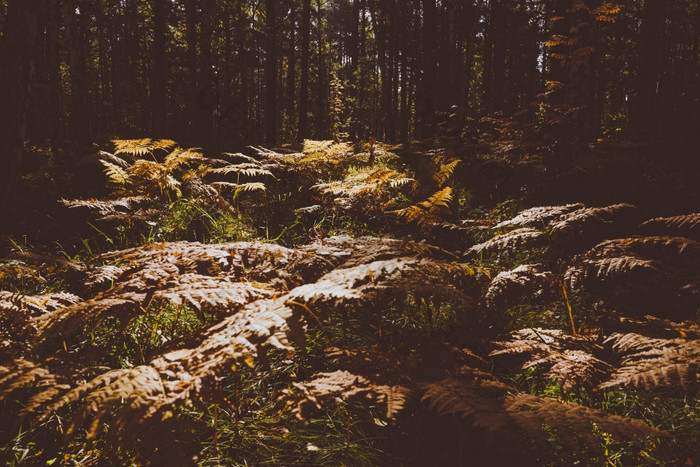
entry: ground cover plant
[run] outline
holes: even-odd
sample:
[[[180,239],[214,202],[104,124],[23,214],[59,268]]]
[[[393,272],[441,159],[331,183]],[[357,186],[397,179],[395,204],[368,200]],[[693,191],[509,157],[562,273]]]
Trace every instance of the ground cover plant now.
[[[247,152],[204,155],[203,151],[179,148],[173,140],[115,140],[112,152],[94,153],[94,162],[103,166],[110,194],[102,199],[63,199],[60,207],[85,237],[52,251],[10,238],[11,250],[0,263],[0,394],[2,457],[10,465],[248,465],[252,464],[357,465],[568,465],[693,464],[699,457],[698,379],[700,288],[699,213],[650,218],[630,203],[590,206],[579,203],[514,208],[501,205],[479,218],[454,172],[466,161],[435,148],[420,153],[422,172],[417,174],[398,154],[403,150],[374,142],[356,147],[329,141],[307,141],[298,153],[251,147]]]

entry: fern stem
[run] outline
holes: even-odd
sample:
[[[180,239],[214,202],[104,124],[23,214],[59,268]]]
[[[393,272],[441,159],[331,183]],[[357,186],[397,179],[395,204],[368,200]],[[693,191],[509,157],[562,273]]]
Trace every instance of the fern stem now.
[[[289,301],[285,301],[285,305],[293,305],[298,306],[306,310],[317,322],[322,329],[324,329],[324,327],[322,323],[318,317],[306,304],[290,300]]]
[[[572,335],[576,337],[577,333],[576,328],[572,312],[572,308],[569,300],[568,295],[565,284],[564,282],[561,282],[562,292],[563,290],[563,295],[568,312],[572,329]]]
[[[218,458],[218,452],[219,454],[218,447],[218,404],[214,404],[214,416],[213,420],[214,432],[214,448],[215,454]]]

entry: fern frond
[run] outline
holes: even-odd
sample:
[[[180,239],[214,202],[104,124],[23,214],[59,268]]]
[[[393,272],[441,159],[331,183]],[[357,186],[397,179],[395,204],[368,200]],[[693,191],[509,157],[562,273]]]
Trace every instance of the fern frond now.
[[[531,249],[540,246],[546,236],[540,231],[530,228],[522,228],[498,235],[487,241],[473,246],[469,250],[469,255],[476,257],[481,255],[498,257],[513,252],[517,249]]]
[[[139,157],[149,154],[154,150],[154,142],[149,138],[142,139],[115,139],[111,141],[115,146],[115,150],[114,155],[123,154]]]
[[[561,386],[564,392],[568,392],[575,388],[594,388],[612,372],[612,366],[606,362],[596,357],[595,354],[601,354],[603,349],[596,339],[589,336],[572,336],[557,330],[550,330],[530,328],[517,331],[511,333],[511,340],[503,342],[496,342],[497,349],[491,352],[490,356],[495,357],[497,361],[507,364],[512,361],[517,361],[521,369],[535,368],[538,374],[546,380],[555,378]]]
[[[173,170],[182,166],[195,162],[199,163],[203,162],[203,155],[202,153],[192,149],[187,149],[175,148],[171,153],[166,156],[164,164],[169,170]]]
[[[530,208],[520,212],[512,219],[501,222],[494,227],[497,229],[503,229],[509,227],[523,227],[544,228],[553,223],[557,223],[564,216],[573,212],[584,208],[583,204],[578,203],[574,204],[551,206],[543,206]]]
[[[238,184],[234,183],[226,182],[213,182],[209,185],[216,187],[231,188],[235,190],[250,191],[266,191],[267,187],[264,183],[258,182],[254,182]]]
[[[461,161],[458,159],[454,159],[447,163],[440,163],[437,170],[433,175],[433,179],[436,183],[438,187],[440,186],[444,186],[452,175],[456,167]]]
[[[551,231],[552,236],[563,246],[569,248],[578,248],[596,243],[605,238],[630,232],[638,223],[640,214],[638,209],[633,205],[622,203],[598,208],[584,208],[563,215],[558,222],[552,224]]]
[[[526,297],[532,297],[549,298],[556,289],[556,281],[552,273],[543,269],[542,265],[537,264],[533,265],[521,265],[510,271],[504,271],[500,273],[494,278],[485,295],[486,302],[490,306],[504,307],[508,308],[521,302]]]
[[[341,401],[351,402],[355,401],[383,407],[386,418],[390,420],[403,409],[409,392],[406,388],[395,386],[374,385],[364,377],[353,374],[347,371],[339,370],[334,372],[317,374],[311,381],[300,383],[292,383],[296,391],[284,390],[285,398],[294,402],[295,406],[294,412],[299,419],[304,420],[310,418],[314,410],[319,410],[325,407],[337,405]]]
[[[118,166],[125,169],[129,167],[131,164],[123,159],[114,155],[114,154],[104,151],[98,151],[97,155],[99,159],[110,163]]]
[[[513,450],[518,453],[515,458],[532,453],[530,442],[539,453],[549,449],[553,430],[557,441],[568,449],[577,450],[581,448],[580,439],[588,446],[594,446],[598,441],[594,433],[594,424],[621,440],[636,441],[647,436],[668,437],[664,433],[627,418],[611,415],[573,403],[565,404],[553,399],[541,398],[522,393],[512,394],[509,387],[493,379],[490,375],[481,373],[464,380],[448,379],[424,385],[423,402],[442,416],[456,418],[467,428],[477,433],[483,433],[488,443],[503,449]]]
[[[222,174],[226,174],[235,173],[253,177],[254,176],[271,176],[274,174],[266,169],[262,168],[259,164],[251,163],[240,163],[242,164],[229,165],[222,167],[209,169],[207,173]]]
[[[108,177],[110,182],[119,185],[128,185],[131,181],[129,172],[125,169],[108,161],[100,160],[101,164],[105,167],[105,173]]]
[[[62,199],[58,201],[63,205],[70,208],[84,208],[97,214],[102,217],[119,213],[132,213],[137,209],[141,209],[154,205],[154,199],[144,196],[133,196],[131,197],[125,197],[112,200],[68,200]]]
[[[453,200],[452,187],[446,187],[434,194],[426,200],[406,208],[390,212],[402,217],[406,218],[408,222],[415,222],[420,225],[424,223],[437,221],[447,211],[449,211],[449,203]]]
[[[621,361],[621,366],[609,380],[600,386],[606,388],[624,385],[643,387],[647,389],[660,386],[671,388],[680,387],[689,392],[697,390],[698,376],[698,362],[700,358],[700,341],[685,339],[655,339],[633,333],[623,334],[615,333],[604,342],[619,354]]]
[[[684,236],[695,240],[700,241],[700,213],[694,213],[692,214],[668,217],[661,217],[648,220],[641,224],[639,228],[641,232],[647,235],[678,236]]]

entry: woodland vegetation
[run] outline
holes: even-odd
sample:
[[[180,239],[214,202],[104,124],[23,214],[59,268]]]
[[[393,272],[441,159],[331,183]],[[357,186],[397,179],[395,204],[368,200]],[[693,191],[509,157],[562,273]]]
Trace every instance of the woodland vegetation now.
[[[409,0],[0,0],[0,359],[0,460],[10,465],[695,465],[700,459],[700,340],[700,7],[696,0]]]

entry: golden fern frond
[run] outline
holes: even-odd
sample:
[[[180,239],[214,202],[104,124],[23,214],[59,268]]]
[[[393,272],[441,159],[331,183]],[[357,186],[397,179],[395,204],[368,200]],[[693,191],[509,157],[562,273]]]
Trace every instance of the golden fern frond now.
[[[227,182],[212,182],[210,185],[215,187],[230,188],[234,190],[251,191],[266,191],[267,187],[264,183],[260,182],[252,182],[239,184],[235,183]]]
[[[110,182],[119,185],[126,185],[131,182],[131,178],[129,172],[125,169],[108,161],[100,160],[101,164],[105,167],[105,173],[108,177]]]
[[[521,228],[502,234],[498,235],[482,243],[475,245],[470,248],[468,253],[473,257],[484,256],[494,256],[499,257],[505,254],[510,254],[519,249],[530,249],[535,248],[541,245],[546,236],[543,232],[530,228]]]
[[[455,168],[461,161],[458,159],[454,159],[449,162],[445,163],[440,163],[437,170],[433,175],[433,180],[436,182],[437,186],[442,186],[446,184],[454,172]]]
[[[410,183],[414,179],[406,177],[401,173],[394,170],[381,168],[375,169],[370,167],[358,169],[356,172],[351,172],[342,180],[317,184],[312,187],[329,194],[338,195],[355,196],[384,189],[388,186],[394,188]]]
[[[550,271],[545,270],[541,264],[528,265],[527,264],[519,266],[513,270],[500,272],[492,281],[485,295],[487,305],[507,308],[520,303],[527,297],[547,299],[554,295],[556,288],[556,281],[553,275]]]
[[[651,219],[644,222],[640,225],[640,231],[647,235],[680,236],[684,236],[700,241],[700,212],[691,214],[668,217],[660,217]]]
[[[268,170],[263,168],[260,164],[252,163],[240,163],[242,164],[229,165],[222,167],[208,169],[208,173],[221,174],[227,174],[234,173],[249,176],[271,176],[274,174]]]
[[[203,154],[200,152],[193,149],[187,149],[175,148],[171,153],[166,156],[164,164],[169,170],[173,170],[182,166],[195,162],[199,163],[203,162]]]
[[[179,188],[180,182],[173,177],[169,168],[163,164],[153,161],[142,159],[138,159],[129,169],[130,178],[136,185],[136,190],[152,196],[163,195],[168,190],[172,190],[179,193]]]
[[[428,222],[433,222],[438,220],[447,212],[449,212],[449,203],[453,200],[452,187],[445,187],[432,195],[426,200],[406,208],[390,212],[405,218],[410,222],[415,222],[419,225]]]
[[[312,160],[317,157],[322,158],[336,158],[345,156],[353,151],[352,147],[347,143],[337,143],[331,140],[323,141],[305,139],[303,145],[302,153],[311,157],[307,160]]]
[[[700,357],[700,342],[696,339],[656,339],[633,333],[624,334],[616,333],[606,339],[605,344],[610,346],[618,355],[621,360],[621,366],[601,388],[606,388],[624,385],[638,386],[647,389],[660,386],[664,386],[669,388],[680,387],[688,391],[696,391],[698,381],[698,361]]]
[[[154,144],[151,138],[145,138],[143,139],[117,139],[111,140],[115,147],[114,155],[123,154],[139,157],[149,154],[154,150]]]
[[[175,141],[168,139],[161,139],[159,140],[153,141],[152,144],[153,150],[163,149],[164,150],[169,150],[175,147],[177,143]]]

